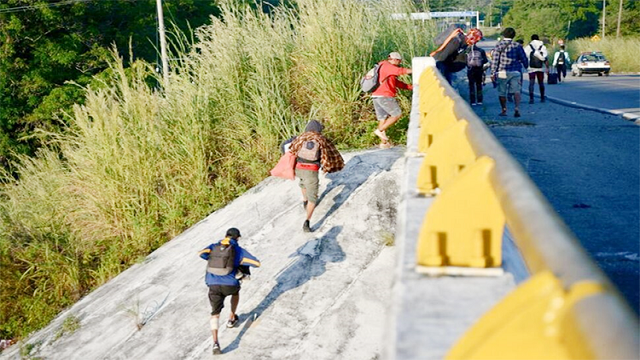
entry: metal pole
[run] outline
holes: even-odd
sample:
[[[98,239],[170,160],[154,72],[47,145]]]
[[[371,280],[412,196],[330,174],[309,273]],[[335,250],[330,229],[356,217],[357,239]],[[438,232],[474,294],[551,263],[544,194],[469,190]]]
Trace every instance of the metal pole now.
[[[603,0],[603,8],[602,25],[602,39],[606,38],[605,37],[605,23],[606,5],[606,0]]]
[[[620,0],[618,17],[617,22],[617,27],[616,36],[617,38],[620,37],[621,25],[621,16],[623,8],[623,0]]]
[[[479,13],[480,12],[476,11],[476,28],[477,28],[481,27],[479,25]]]
[[[157,4],[158,18],[159,30],[158,28],[160,38],[161,50],[162,70],[163,74],[163,78],[165,85],[168,83],[168,79],[169,71],[167,53],[165,32],[163,16],[162,4],[162,0],[156,0]]]

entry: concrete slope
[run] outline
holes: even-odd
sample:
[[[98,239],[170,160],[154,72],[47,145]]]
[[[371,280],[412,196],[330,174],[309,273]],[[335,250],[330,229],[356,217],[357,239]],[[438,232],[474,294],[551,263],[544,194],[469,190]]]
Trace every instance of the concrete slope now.
[[[262,267],[253,271],[252,279],[242,286],[239,310],[241,325],[233,329],[221,328],[220,341],[224,353],[220,358],[241,359],[375,359],[382,353],[385,313],[389,306],[395,256],[394,248],[384,244],[392,238],[395,228],[400,176],[404,165],[401,148],[344,154],[347,166],[341,172],[321,177],[320,202],[312,220],[313,233],[301,232],[304,214],[297,182],[268,178],[224,208],[212,214],[147,257],[143,263],[137,264],[88,295],[57,318],[48,326],[24,341],[35,346],[29,355],[47,359],[208,359],[212,357],[209,324],[210,307],[204,282],[205,262],[198,257],[198,251],[222,237],[228,227],[238,227],[244,235],[239,242],[262,261]],[[80,328],[71,333],[62,331],[64,319],[75,317],[80,321]],[[1,359],[20,358],[20,346],[14,346],[0,355]],[[228,299],[222,317],[228,317]]]

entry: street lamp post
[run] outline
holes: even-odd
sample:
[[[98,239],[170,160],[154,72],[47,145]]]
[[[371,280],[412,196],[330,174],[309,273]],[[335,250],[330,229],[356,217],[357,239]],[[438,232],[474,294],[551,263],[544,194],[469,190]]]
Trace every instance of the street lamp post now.
[[[157,4],[158,20],[159,28],[158,28],[160,40],[161,50],[161,54],[162,68],[163,78],[165,85],[168,83],[168,77],[169,73],[168,64],[166,43],[165,30],[163,17],[162,0],[156,0]]]

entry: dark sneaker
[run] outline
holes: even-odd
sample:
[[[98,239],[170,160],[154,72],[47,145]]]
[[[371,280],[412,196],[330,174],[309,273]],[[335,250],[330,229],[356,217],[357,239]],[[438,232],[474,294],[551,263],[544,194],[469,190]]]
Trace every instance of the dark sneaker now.
[[[303,231],[306,232],[311,232],[310,224],[309,220],[305,220],[304,224],[303,225]]]
[[[498,115],[502,117],[508,116],[507,115],[506,111],[503,111]]]
[[[541,97],[541,101],[543,104],[546,100],[546,97]]]
[[[521,116],[519,112],[519,111],[516,110],[514,113],[514,117],[519,118]]]
[[[213,346],[213,355],[218,355],[222,354],[222,352],[219,344],[218,343],[214,343]]]
[[[239,322],[239,318],[236,313],[236,315],[234,315],[234,319],[232,319],[228,320],[226,326],[228,327],[226,328],[231,328],[235,327],[238,323]]]
[[[530,98],[529,103],[530,104],[534,104],[534,99]]]

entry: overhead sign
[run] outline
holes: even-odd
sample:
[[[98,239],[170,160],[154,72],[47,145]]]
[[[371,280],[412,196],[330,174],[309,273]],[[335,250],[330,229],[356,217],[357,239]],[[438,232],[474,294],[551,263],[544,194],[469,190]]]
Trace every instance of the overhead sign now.
[[[458,12],[432,12],[412,13],[408,14],[404,13],[400,13],[392,14],[391,18],[395,20],[406,20],[408,17],[412,20],[428,20],[434,18],[449,18],[472,17],[477,17],[479,12],[473,11],[460,11]]]

